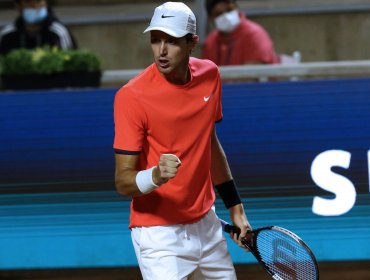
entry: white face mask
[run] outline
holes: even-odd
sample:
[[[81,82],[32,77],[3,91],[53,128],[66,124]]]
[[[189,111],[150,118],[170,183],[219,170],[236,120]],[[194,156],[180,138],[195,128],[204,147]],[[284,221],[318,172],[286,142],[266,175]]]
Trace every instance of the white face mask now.
[[[46,18],[48,14],[47,8],[45,7],[41,7],[43,8],[36,9],[30,8],[26,8],[23,10],[23,14],[22,14],[25,21],[26,22],[31,24],[40,22]]]
[[[235,30],[236,28],[240,23],[240,18],[238,10],[235,10],[222,14],[219,16],[215,18],[215,24],[217,29],[223,32],[231,32]]]

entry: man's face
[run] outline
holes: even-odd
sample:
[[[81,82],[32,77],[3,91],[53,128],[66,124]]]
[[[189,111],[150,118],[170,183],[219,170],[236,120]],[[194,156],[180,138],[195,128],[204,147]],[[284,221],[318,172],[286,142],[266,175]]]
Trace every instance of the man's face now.
[[[236,3],[234,2],[219,2],[211,9],[210,14],[210,18],[214,19],[219,16],[225,13],[230,12],[237,9],[238,7]]]
[[[20,0],[18,4],[18,9],[21,10],[28,8],[37,9],[48,6],[46,0]]]
[[[159,71],[164,75],[168,77],[181,77],[184,71],[186,72],[188,68],[189,57],[191,52],[194,47],[195,43],[193,42],[188,42],[185,37],[177,38],[169,35],[161,31],[153,30],[150,34],[151,45],[153,53],[155,63]]]

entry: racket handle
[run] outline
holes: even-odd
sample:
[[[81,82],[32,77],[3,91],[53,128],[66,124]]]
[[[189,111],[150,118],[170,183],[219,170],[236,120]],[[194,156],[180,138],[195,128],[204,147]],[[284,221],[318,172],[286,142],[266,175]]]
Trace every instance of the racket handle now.
[[[224,231],[228,233],[235,233],[239,236],[241,232],[240,228],[236,226],[232,225],[221,219],[220,220],[221,224]]]

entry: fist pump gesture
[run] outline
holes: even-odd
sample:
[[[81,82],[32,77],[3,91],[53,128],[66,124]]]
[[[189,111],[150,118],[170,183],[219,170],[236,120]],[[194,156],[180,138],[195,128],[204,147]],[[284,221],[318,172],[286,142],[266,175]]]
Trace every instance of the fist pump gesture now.
[[[157,185],[159,186],[165,183],[176,176],[178,169],[181,165],[181,161],[180,160],[176,155],[172,154],[162,154],[160,157],[157,167],[153,170],[153,182]]]

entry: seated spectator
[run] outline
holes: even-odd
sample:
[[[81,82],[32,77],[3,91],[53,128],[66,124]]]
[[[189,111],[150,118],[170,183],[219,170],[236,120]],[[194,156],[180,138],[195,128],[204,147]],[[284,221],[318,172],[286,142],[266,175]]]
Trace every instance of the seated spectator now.
[[[202,54],[203,58],[210,59],[218,65],[266,64],[279,63],[279,58],[274,49],[273,43],[267,32],[258,24],[248,19],[239,9],[236,0],[206,0],[206,7],[209,20],[213,21],[217,29],[213,31],[207,36],[204,45]]]
[[[74,48],[78,48],[75,40],[70,32],[54,15],[46,0],[15,0],[15,8],[19,11],[19,15],[16,19],[14,23],[6,25],[0,32],[0,55],[4,55],[14,49],[24,48],[31,49],[47,46],[56,47],[63,49]]]

